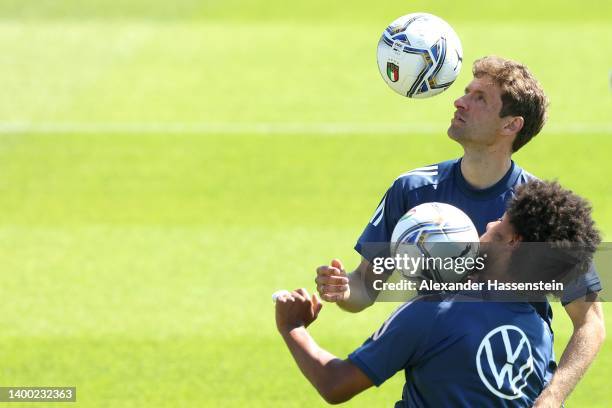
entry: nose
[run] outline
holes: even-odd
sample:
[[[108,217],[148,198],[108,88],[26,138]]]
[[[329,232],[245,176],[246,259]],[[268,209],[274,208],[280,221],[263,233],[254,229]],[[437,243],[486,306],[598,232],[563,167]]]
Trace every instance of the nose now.
[[[467,109],[467,105],[465,99],[465,95],[463,95],[455,100],[454,103],[454,107],[457,109],[465,110]]]

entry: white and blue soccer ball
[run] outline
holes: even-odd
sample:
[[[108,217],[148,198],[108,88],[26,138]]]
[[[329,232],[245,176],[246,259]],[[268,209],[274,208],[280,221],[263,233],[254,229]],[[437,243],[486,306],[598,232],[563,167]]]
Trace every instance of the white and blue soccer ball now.
[[[471,220],[463,211],[449,204],[432,202],[419,205],[409,210],[405,215],[400,218],[393,231],[390,244],[390,252],[393,258],[412,259],[411,263],[402,267],[398,264],[397,270],[407,278],[432,280],[436,282],[460,282],[475,266],[479,250],[479,238],[477,230]],[[417,262],[421,262],[418,268],[413,267]]]
[[[382,77],[389,87],[401,95],[413,98],[427,98],[438,94],[449,88],[459,74],[462,64],[463,53],[460,39],[450,25],[442,19],[431,14],[423,13],[413,13],[401,17],[392,22],[384,31],[378,44],[377,53],[378,68]]]

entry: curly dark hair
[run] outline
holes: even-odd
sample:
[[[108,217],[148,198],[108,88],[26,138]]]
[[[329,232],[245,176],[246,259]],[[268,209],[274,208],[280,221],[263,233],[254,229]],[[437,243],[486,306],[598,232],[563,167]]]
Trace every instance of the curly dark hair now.
[[[539,280],[569,282],[588,270],[597,247],[601,241],[601,237],[592,218],[590,205],[588,201],[563,187],[555,181],[532,180],[518,187],[515,196],[511,201],[506,212],[506,216],[516,232],[521,238],[521,246],[514,252],[511,264],[512,271],[515,275],[522,275],[524,281]],[[556,296],[561,296],[561,293],[551,292]]]
[[[518,187],[514,199],[510,202],[506,213],[517,234],[521,236],[524,242],[574,243],[595,251],[601,239],[591,215],[591,207],[588,201],[569,190],[565,189],[556,181],[548,181],[532,180]]]

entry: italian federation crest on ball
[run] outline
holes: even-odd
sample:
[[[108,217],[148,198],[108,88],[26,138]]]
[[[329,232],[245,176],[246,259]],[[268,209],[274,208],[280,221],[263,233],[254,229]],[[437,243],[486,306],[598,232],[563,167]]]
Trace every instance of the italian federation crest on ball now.
[[[383,79],[393,90],[401,95],[413,98],[427,98],[438,94],[449,88],[457,77],[461,68],[463,55],[462,48],[459,38],[451,26],[439,17],[425,13],[413,13],[401,17],[392,22],[384,31],[378,44],[377,53],[377,58],[379,70]]]

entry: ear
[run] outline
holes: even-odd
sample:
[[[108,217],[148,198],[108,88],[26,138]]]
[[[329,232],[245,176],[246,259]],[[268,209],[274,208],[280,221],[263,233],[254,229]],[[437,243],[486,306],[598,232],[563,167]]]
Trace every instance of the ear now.
[[[504,125],[503,130],[505,133],[514,135],[518,134],[523,127],[524,125],[524,118],[521,116],[511,116],[513,117],[509,117],[509,121]]]
[[[513,249],[516,249],[523,240],[523,239],[520,235],[516,234],[514,234],[509,244]]]

